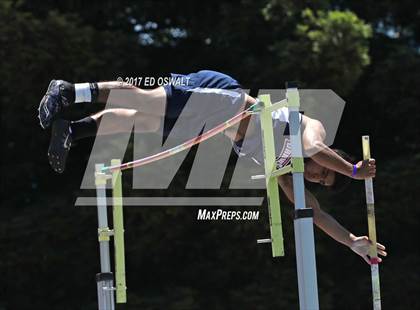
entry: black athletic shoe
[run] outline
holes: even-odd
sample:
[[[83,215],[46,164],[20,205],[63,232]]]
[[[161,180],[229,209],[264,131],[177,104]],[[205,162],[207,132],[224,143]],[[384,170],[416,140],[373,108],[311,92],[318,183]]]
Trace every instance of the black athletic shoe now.
[[[53,122],[52,128],[51,137],[48,153],[49,162],[51,166],[55,171],[59,173],[63,173],[65,169],[66,161],[72,142],[71,132],[70,125],[71,122],[66,120],[58,119]]]
[[[38,116],[40,123],[41,127],[44,129],[48,128],[51,124],[57,117],[64,107],[68,107],[70,104],[74,103],[75,93],[74,89],[74,85],[65,81],[61,80],[52,80],[49,85],[46,93],[42,99],[39,106],[38,111]]]

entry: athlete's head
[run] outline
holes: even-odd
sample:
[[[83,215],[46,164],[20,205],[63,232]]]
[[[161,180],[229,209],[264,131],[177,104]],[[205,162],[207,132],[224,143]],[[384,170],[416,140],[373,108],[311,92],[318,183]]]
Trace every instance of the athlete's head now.
[[[332,190],[336,192],[340,192],[350,183],[351,179],[343,175],[320,165],[313,160],[309,158],[305,163],[305,167],[304,176],[307,181],[321,184],[321,185],[329,187]],[[349,155],[343,151],[339,149],[333,149],[337,154],[348,162],[353,163],[354,161],[353,157]]]

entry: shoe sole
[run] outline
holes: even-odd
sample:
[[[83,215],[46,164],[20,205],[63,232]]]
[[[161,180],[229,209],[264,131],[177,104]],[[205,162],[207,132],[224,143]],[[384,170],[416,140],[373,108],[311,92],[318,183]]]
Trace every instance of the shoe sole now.
[[[48,151],[49,162],[54,171],[59,173],[63,173],[65,168],[68,153],[71,147],[71,141],[69,125],[71,123],[68,121],[59,119],[54,122],[51,134],[51,139]]]

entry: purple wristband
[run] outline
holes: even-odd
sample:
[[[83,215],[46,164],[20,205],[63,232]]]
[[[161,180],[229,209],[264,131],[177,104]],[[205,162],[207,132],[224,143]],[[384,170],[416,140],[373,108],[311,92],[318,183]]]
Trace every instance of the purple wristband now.
[[[356,175],[357,171],[357,166],[355,165],[353,165],[353,168],[351,176],[354,177]]]

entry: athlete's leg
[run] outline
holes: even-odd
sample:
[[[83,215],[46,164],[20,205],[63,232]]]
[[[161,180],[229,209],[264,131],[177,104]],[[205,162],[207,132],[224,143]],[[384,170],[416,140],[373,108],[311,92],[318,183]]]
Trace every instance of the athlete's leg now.
[[[106,104],[106,108],[118,108],[133,109],[140,112],[161,117],[164,116],[166,105],[166,93],[163,87],[159,87],[149,90],[145,90],[125,83],[115,82],[98,82],[98,96],[97,101]]]
[[[51,81],[46,93],[42,99],[39,108],[39,117],[41,127],[46,128],[50,126],[54,119],[59,118],[64,109],[74,106],[81,105],[89,105],[92,103],[102,103],[104,109],[115,108],[133,109],[140,112],[161,117],[164,115],[166,106],[166,92],[162,86],[152,90],[143,90],[126,83],[116,82],[85,83],[73,84],[59,80]]]
[[[64,171],[67,157],[73,141],[79,140],[88,137],[92,137],[97,135],[106,135],[124,132],[131,132],[134,126],[136,133],[149,132],[154,132],[159,130],[163,119],[157,116],[144,114],[133,109],[126,109],[116,108],[114,109],[107,109],[77,121],[70,121],[62,119],[58,119],[53,122],[50,144],[48,151],[48,156],[50,164],[55,171],[61,173]]]
[[[162,118],[154,115],[148,115],[144,113],[136,111],[135,109],[130,109],[114,108],[104,110],[90,117],[96,122],[96,123],[100,129],[97,134],[104,135],[111,134],[130,131],[133,129],[132,125],[134,125],[134,130],[139,133],[146,132],[156,132],[160,128],[161,124]],[[75,121],[74,125],[77,125]]]

